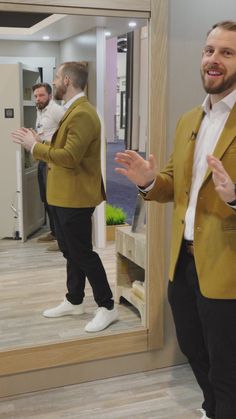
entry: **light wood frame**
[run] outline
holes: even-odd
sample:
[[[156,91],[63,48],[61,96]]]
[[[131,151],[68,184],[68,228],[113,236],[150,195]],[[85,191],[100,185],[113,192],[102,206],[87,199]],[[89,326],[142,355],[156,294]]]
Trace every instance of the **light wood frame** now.
[[[148,203],[147,260],[146,275],[148,287],[147,304],[147,316],[148,322],[146,330],[110,334],[104,336],[60,343],[5,351],[0,352],[0,377],[54,367],[70,365],[90,361],[149,351],[153,349],[160,349],[163,345],[164,261],[164,208],[153,203]],[[150,91],[149,110],[149,151],[155,155],[160,168],[165,157],[166,131],[166,84],[167,62],[167,26],[168,0],[67,0],[66,5],[64,0],[39,0],[32,2],[25,0],[18,0],[17,4],[11,1],[6,0],[0,3],[0,10],[17,11],[30,11],[40,12],[111,16],[118,17],[137,17],[149,19],[149,43],[150,47],[149,62],[149,87]]]

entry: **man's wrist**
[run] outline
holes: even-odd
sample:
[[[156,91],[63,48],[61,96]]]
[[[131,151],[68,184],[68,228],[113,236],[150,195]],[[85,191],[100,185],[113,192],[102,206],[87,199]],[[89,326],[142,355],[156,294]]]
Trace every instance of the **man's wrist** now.
[[[232,201],[226,203],[230,206],[236,206],[236,184],[234,184],[235,190],[235,199]]]
[[[149,192],[152,188],[155,182],[155,179],[153,179],[153,180],[144,186],[137,185],[138,189],[143,192],[145,193]]]

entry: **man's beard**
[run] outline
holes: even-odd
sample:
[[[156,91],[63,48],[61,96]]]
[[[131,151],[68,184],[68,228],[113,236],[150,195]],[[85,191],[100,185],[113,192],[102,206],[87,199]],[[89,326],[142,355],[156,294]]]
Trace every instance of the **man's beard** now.
[[[48,104],[49,104],[50,100],[49,98],[46,102],[42,103],[40,103],[36,104],[36,107],[40,110],[44,109]]]
[[[66,86],[60,85],[62,86],[54,87],[54,93],[53,91],[54,99],[57,100],[63,100],[67,89],[66,90]]]
[[[211,94],[220,94],[225,92],[235,85],[236,83],[236,72],[227,78],[221,81],[221,83],[216,86],[206,85],[205,79],[204,78],[204,74],[205,74],[201,69],[201,76],[204,89],[205,89],[206,93]],[[215,68],[211,68],[211,70],[218,70]]]

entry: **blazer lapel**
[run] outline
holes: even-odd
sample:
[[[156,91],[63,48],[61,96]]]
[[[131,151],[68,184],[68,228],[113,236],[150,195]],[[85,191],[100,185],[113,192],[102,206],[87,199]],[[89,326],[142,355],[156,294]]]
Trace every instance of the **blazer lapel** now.
[[[189,125],[191,126],[192,130],[188,139],[185,152],[184,167],[185,179],[187,190],[190,186],[192,181],[192,176],[193,162],[196,139],[202,120],[204,116],[204,112],[202,108],[200,106],[193,115],[193,120],[191,125],[191,120]]]
[[[230,145],[235,138],[236,136],[236,103],[229,115],[224,128],[220,137],[218,141],[213,154],[216,158],[221,159],[226,150]],[[205,176],[203,182],[205,182],[205,181],[211,173],[211,169],[208,168]]]
[[[74,101],[71,106],[67,109],[59,123],[59,128],[61,125],[72,111],[80,104],[87,101],[87,100],[86,96],[82,96],[82,97]]]
[[[74,109],[80,104],[84,102],[87,102],[87,98],[86,96],[82,96],[82,97],[76,100],[72,104],[66,111],[63,116],[59,123],[57,130],[54,133],[52,137],[51,142],[52,143],[54,142],[57,135],[59,129],[62,124],[67,118]]]

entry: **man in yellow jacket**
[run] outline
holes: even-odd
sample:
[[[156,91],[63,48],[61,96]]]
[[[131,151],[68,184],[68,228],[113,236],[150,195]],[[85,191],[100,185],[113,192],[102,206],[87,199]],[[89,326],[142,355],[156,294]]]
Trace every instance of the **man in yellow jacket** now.
[[[106,199],[101,171],[100,149],[101,145],[101,124],[95,109],[88,101],[84,93],[88,75],[86,67],[82,63],[76,62],[65,62],[58,68],[54,82],[54,98],[60,100],[64,100],[66,111],[60,122],[57,130],[51,140],[51,144],[38,142],[34,134],[26,128],[16,130],[12,135],[15,142],[20,144],[32,153],[35,159],[44,161],[48,163],[47,186],[47,200],[52,208],[59,247],[67,261],[67,293],[62,303],[55,307],[44,311],[43,316],[48,317],[57,317],[84,313],[84,306],[83,302],[86,276],[89,280],[98,309],[95,316],[85,327],[86,332],[97,332],[102,330],[118,319],[117,309],[115,308],[112,294],[103,265],[97,253],[93,251],[92,242],[92,225],[91,218],[96,206]]]
[[[236,198],[234,181],[236,181],[236,22],[227,21],[214,25],[208,34],[202,56],[201,73],[203,85],[208,94],[202,105],[182,116],[177,126],[172,155],[166,167],[158,174],[153,155],[147,161],[133,151],[118,153],[115,160],[124,167],[116,169],[118,173],[124,174],[140,188],[146,199],[161,202],[173,201],[173,213],[172,236],[168,293],[175,323],[178,341],[181,349],[187,357],[203,393],[202,418],[229,419],[236,418],[236,210]]]

